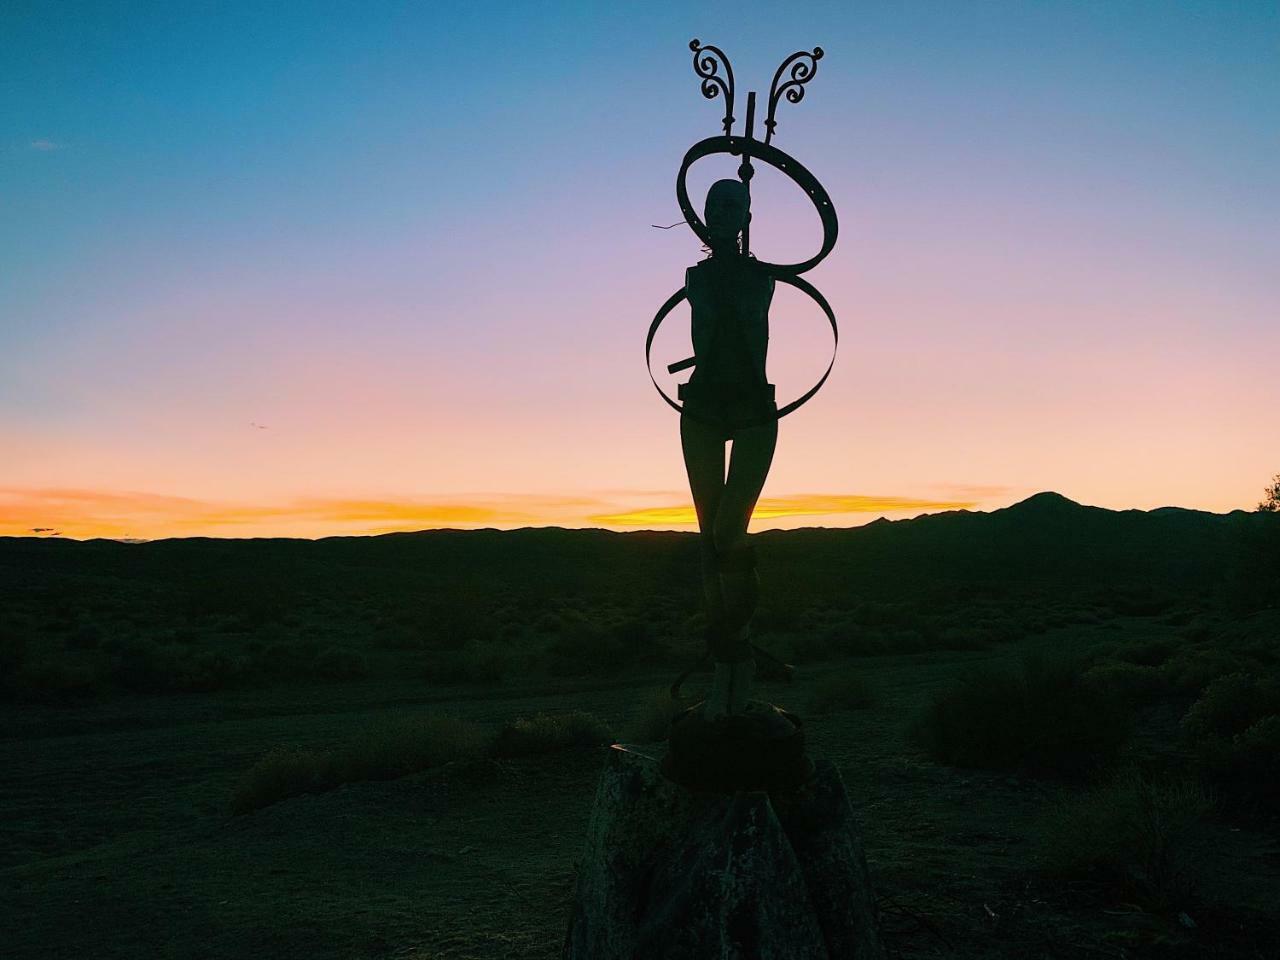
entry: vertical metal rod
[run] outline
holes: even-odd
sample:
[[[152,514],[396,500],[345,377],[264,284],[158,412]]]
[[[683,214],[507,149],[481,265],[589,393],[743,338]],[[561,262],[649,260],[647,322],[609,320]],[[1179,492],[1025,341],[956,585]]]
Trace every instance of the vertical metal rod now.
[[[742,152],[742,161],[738,169],[739,176],[747,190],[748,199],[750,197],[750,182],[754,172],[750,159],[750,147],[754,137],[755,106],[756,96],[755,91],[749,91],[747,99],[747,108],[745,126],[745,139]],[[750,231],[748,222],[742,228],[742,256],[748,256],[750,248]]]

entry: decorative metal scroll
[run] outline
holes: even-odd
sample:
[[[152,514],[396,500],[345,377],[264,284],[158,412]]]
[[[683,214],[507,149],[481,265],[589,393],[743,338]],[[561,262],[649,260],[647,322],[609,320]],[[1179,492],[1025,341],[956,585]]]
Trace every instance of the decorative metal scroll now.
[[[822,47],[815,47],[812,52],[801,51],[793,54],[780,65],[774,76],[770,92],[767,118],[765,122],[766,132],[765,143],[769,144],[775,131],[776,125],[775,113],[779,99],[785,95],[787,101],[794,104],[800,102],[804,96],[804,87],[816,74],[818,61],[825,55]],[[790,65],[790,69],[787,80],[783,81],[783,77]]]
[[[725,135],[729,135],[735,119],[732,114],[734,102],[734,82],[732,69],[728,58],[718,47],[711,45],[701,45],[699,40],[695,38],[688,44],[693,52],[693,63],[696,74],[702,79],[701,92],[706,99],[714,99],[723,92],[725,103],[725,116],[723,122]],[[718,73],[721,64],[724,68],[724,76]]]

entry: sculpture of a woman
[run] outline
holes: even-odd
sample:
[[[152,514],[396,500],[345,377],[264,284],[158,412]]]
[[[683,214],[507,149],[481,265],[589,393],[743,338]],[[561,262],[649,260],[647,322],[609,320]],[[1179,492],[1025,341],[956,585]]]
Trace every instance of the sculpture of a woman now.
[[[711,255],[686,272],[685,292],[691,307],[695,371],[678,392],[684,403],[680,421],[682,449],[700,531],[703,583],[708,619],[708,645],[715,662],[714,685],[703,709],[706,720],[746,712],[756,668],[748,635],[760,587],[752,548],[747,541],[747,527],[770,468],[776,444],[779,417],[772,384],[767,383],[765,368],[768,339],[768,313],[775,282],[741,247],[741,235],[750,218],[748,188],[739,180],[719,180],[708,191],[704,215]],[[732,442],[727,478],[725,444]]]

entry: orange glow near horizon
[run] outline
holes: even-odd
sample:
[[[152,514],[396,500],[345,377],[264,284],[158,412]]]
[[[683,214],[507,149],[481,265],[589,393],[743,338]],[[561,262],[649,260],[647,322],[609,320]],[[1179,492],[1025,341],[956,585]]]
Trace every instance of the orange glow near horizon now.
[[[135,492],[102,492],[80,489],[32,489],[0,488],[0,536],[55,536],[73,539],[159,539],[171,537],[319,537],[337,535],[367,535],[434,528],[458,528],[543,526],[670,529],[697,527],[692,504],[621,508],[608,497],[568,497],[516,495],[450,499],[384,498],[297,498],[273,504],[227,502]],[[889,496],[804,494],[786,497],[765,497],[758,504],[752,522],[800,517],[912,513],[974,508],[976,500],[950,500]]]
[[[752,521],[802,516],[829,516],[864,513],[879,514],[904,511],[931,512],[944,510],[971,509],[977,505],[977,501],[947,501],[888,496],[807,494],[788,497],[760,498],[752,517]],[[666,507],[642,508],[621,513],[592,516],[588,519],[603,525],[627,527],[654,525],[697,524],[697,518],[692,504]]]

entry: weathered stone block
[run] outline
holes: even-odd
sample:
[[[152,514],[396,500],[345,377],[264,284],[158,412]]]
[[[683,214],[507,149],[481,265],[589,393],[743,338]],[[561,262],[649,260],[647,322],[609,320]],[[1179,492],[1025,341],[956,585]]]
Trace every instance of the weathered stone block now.
[[[662,777],[657,759],[616,744],[609,752],[597,789],[564,950],[566,960],[857,960],[882,960],[873,899],[856,823],[838,771],[830,761],[818,761],[813,778],[790,794],[744,791],[727,794],[693,793]]]

